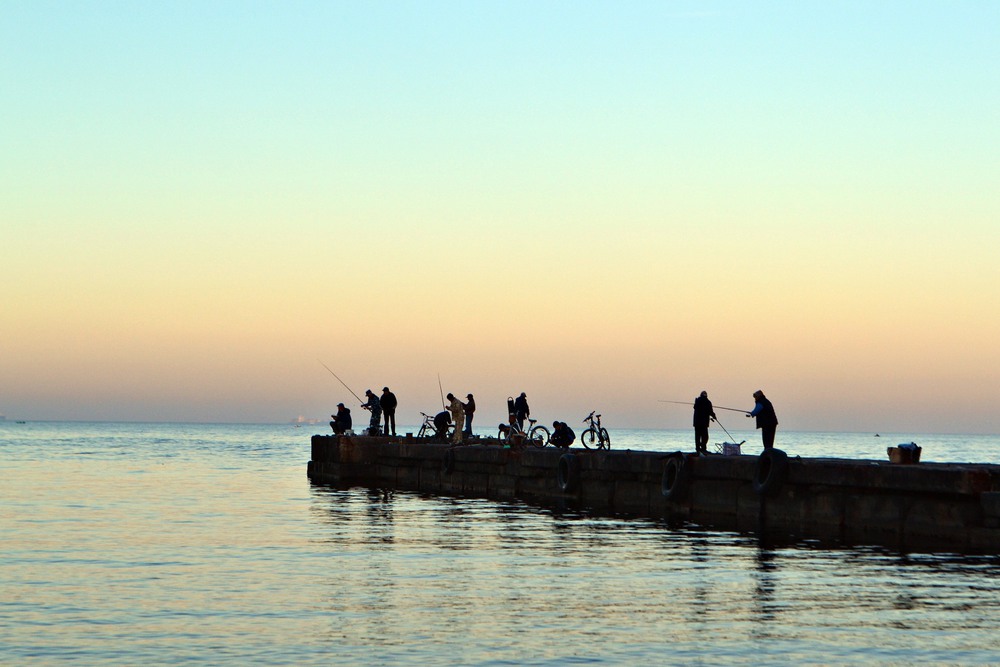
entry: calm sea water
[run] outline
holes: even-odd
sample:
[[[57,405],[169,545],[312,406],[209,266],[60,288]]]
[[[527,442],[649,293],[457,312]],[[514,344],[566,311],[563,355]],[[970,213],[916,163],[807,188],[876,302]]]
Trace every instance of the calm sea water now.
[[[559,513],[525,504],[317,486],[305,477],[312,426],[221,425],[0,422],[0,664],[22,665],[249,664],[261,665],[868,664],[1000,664],[1000,557],[894,553],[881,548],[832,549],[816,544],[768,545],[746,535],[647,521]],[[885,459],[885,446],[916,440],[926,461],[999,461],[1000,437],[963,436],[779,433],[779,446],[791,454]],[[692,448],[688,431],[612,431],[615,447],[669,451]],[[748,430],[732,436],[749,439],[744,451],[756,451],[759,440]]]

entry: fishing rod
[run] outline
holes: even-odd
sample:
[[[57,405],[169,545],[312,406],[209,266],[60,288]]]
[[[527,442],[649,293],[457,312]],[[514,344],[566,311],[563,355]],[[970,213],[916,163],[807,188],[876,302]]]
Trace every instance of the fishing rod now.
[[[751,411],[744,409],[738,409],[719,406],[713,405],[713,409],[718,409],[731,411],[744,413],[745,414]],[[671,401],[664,400],[659,400],[658,402],[684,405],[691,406],[694,404],[690,402]]]
[[[327,366],[323,362],[318,360],[338,381],[360,402],[358,403],[364,403],[360,397],[344,383],[342,379],[338,376]]]
[[[442,410],[446,409],[443,390],[441,382],[441,378],[439,372],[438,374],[438,378],[439,388],[442,404]]]

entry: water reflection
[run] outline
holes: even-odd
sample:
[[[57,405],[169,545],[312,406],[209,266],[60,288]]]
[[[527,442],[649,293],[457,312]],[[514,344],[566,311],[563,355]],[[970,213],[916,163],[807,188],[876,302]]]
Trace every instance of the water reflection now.
[[[912,557],[877,549],[831,548],[814,542],[784,544],[747,535],[708,531],[695,526],[674,527],[662,522],[589,516],[583,512],[536,507],[520,503],[360,490],[327,490],[316,487],[314,511],[323,520],[322,541],[335,549],[330,558],[354,563],[349,575],[328,578],[326,595],[337,618],[330,633],[349,643],[374,643],[384,648],[386,660],[432,660],[437,653],[412,646],[404,649],[391,638],[409,637],[469,664],[554,664],[566,661],[629,662],[667,653],[682,662],[794,662],[819,652],[833,662],[856,659],[858,652],[891,650],[898,660],[923,660],[938,654],[933,633],[956,635],[980,657],[993,654],[990,634],[1000,615],[997,558]]]

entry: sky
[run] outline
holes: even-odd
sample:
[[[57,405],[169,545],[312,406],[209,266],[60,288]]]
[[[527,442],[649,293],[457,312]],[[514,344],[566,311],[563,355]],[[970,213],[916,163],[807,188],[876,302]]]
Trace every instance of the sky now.
[[[0,413],[11,419],[285,423],[300,416],[326,420],[338,402],[358,403],[331,370],[357,395],[389,385],[399,398],[400,425],[441,409],[440,391],[476,395],[478,427],[504,420],[506,398],[524,391],[537,418],[577,423],[596,408],[609,428],[687,428],[692,414],[681,404],[705,389],[717,405],[750,409],[757,388],[773,400],[782,429],[904,433],[1000,433],[1000,2],[910,1],[405,2],[98,2],[2,2],[0,11]],[[727,428],[750,428],[738,413],[729,413]]]

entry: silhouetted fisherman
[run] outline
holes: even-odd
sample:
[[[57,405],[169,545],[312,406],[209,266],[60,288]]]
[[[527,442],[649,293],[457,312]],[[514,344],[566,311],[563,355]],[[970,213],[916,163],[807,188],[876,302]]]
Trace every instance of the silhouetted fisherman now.
[[[338,435],[343,434],[352,429],[352,419],[350,411],[342,402],[337,405],[338,410],[336,414],[330,416],[334,418],[330,423],[333,432]]]
[[[700,454],[708,454],[707,447],[709,439],[709,429],[710,421],[715,420],[716,416],[711,402],[709,399],[706,391],[702,391],[700,395],[694,400],[693,424],[695,433],[696,452]]]
[[[765,450],[773,448],[778,421],[772,404],[765,396],[762,390],[758,390],[753,393],[753,397],[756,402],[754,409],[745,416],[750,417],[756,417],[756,428],[762,430],[762,438],[763,446]]]

